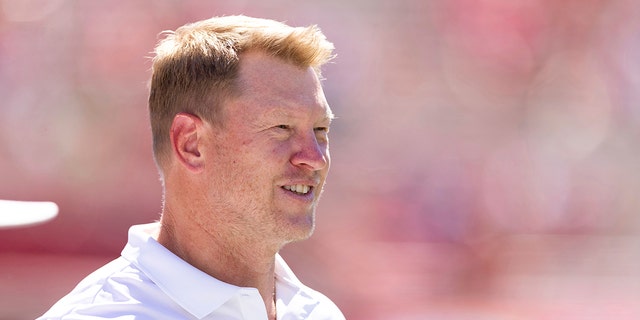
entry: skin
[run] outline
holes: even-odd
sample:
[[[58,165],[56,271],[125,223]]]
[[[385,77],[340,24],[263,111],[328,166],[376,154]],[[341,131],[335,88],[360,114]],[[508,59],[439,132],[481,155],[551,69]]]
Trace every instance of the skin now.
[[[333,115],[327,103],[319,80],[312,68],[301,68],[259,52],[248,52],[241,55],[239,82],[242,94],[224,103],[222,125],[209,123],[194,115],[178,114],[174,119],[171,130],[172,160],[165,170],[165,199],[158,241],[181,258],[217,279],[240,286],[257,288],[262,296],[270,318],[275,318],[275,254],[287,243],[308,238],[313,231],[315,211],[330,165],[328,130]],[[306,184],[311,190],[306,194],[298,194],[283,187]]]

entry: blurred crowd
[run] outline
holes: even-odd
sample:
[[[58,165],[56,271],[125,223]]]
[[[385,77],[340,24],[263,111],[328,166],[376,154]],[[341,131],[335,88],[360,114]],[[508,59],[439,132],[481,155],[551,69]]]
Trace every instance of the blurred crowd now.
[[[286,247],[283,253],[302,280],[332,297],[350,319],[640,319],[640,160],[640,3],[630,0],[420,0],[230,1],[120,0],[98,1],[62,0],[0,1],[0,199],[56,201],[61,209],[57,219],[41,226],[0,231],[0,301],[0,319],[39,314],[91,270],[77,259],[103,257],[104,262],[120,254],[129,225],[157,220],[160,210],[161,190],[152,156],[146,103],[151,51],[161,31],[215,15],[245,14],[276,19],[294,25],[317,24],[336,46],[337,59],[324,70],[325,93],[337,117],[331,132],[332,168],[319,210],[317,231],[310,240]],[[38,284],[24,285],[32,279],[56,277],[55,269],[69,276],[44,296]],[[40,295],[42,305],[10,304],[17,291],[21,296]],[[32,272],[15,274],[23,260]],[[36,257],[58,257],[50,264]]]

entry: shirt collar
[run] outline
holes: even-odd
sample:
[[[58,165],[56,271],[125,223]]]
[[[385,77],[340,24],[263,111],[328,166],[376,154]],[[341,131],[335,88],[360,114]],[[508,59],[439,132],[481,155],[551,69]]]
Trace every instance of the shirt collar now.
[[[223,282],[211,276],[192,266],[171,252],[155,240],[154,236],[160,228],[159,222],[132,226],[129,230],[128,242],[121,255],[136,266],[168,296],[183,308],[198,318],[202,318],[211,313],[238,294],[243,288]],[[318,304],[313,298],[304,292],[306,287],[301,283],[280,255],[276,253],[275,262],[276,284],[276,291],[279,308],[279,312],[294,306],[298,306],[303,308],[293,308],[303,312],[310,312]]]
[[[132,226],[129,231],[129,241],[122,252],[122,256],[131,262],[146,275],[163,291],[173,300],[186,310],[198,318],[202,318],[218,308],[239,292],[241,288],[218,280],[197,269],[175,255],[155,240],[153,236],[160,226],[157,222],[143,225]]]
[[[275,262],[276,284],[276,305],[278,314],[278,318],[307,319],[312,312],[320,303],[313,294],[315,291],[307,287],[302,283],[297,278],[281,256],[277,253]]]

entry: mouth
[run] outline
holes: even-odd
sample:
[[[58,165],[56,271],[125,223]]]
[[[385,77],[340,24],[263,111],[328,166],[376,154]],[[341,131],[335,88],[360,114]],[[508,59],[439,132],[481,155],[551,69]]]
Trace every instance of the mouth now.
[[[313,188],[312,186],[303,184],[296,184],[294,185],[286,185],[282,186],[282,188],[293,193],[300,195],[306,195],[310,193]]]

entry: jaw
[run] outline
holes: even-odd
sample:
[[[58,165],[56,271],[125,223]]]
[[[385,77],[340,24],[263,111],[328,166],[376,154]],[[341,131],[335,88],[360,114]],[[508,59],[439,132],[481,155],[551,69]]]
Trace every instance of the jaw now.
[[[284,235],[283,240],[287,243],[299,241],[308,239],[313,233],[315,228],[315,206],[308,214],[301,216],[297,216],[289,217],[287,220],[286,234]]]
[[[277,191],[276,200],[277,207],[273,209],[273,218],[276,225],[274,231],[279,234],[278,236],[287,243],[306,239],[310,237],[315,227],[315,214],[318,197],[314,187],[306,194],[299,194],[279,187]]]

